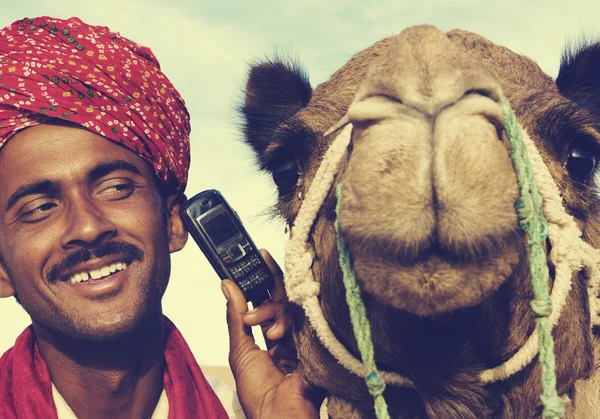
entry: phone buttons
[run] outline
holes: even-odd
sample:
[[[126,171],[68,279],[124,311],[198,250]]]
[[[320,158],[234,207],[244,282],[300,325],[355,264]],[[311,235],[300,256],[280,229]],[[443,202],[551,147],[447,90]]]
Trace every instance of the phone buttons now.
[[[238,244],[228,249],[228,253],[231,258],[235,261],[240,259],[241,258],[246,254],[243,248],[240,244]]]
[[[252,255],[249,260],[248,262],[249,262],[250,267],[254,268],[260,265],[260,262],[258,258],[254,255]]]
[[[233,277],[233,279],[237,279],[236,280],[243,276],[243,274],[242,270],[239,266],[235,266],[230,271]]]
[[[233,263],[234,261],[231,257],[227,252],[223,252],[219,254],[219,257],[223,263],[227,265]]]
[[[248,274],[247,280],[254,286],[260,284],[267,277],[267,273],[262,269],[260,269],[253,271],[249,276]]]
[[[251,287],[251,286],[250,282],[246,279],[242,280],[237,282],[237,283],[240,288],[241,288],[243,292],[247,292]]]

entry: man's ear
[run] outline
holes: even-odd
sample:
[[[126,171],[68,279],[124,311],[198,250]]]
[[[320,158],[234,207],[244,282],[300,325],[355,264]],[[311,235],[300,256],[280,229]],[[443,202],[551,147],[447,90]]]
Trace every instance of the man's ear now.
[[[0,298],[6,298],[15,295],[15,290],[7,270],[3,261],[0,256]]]
[[[167,216],[167,232],[169,239],[169,249],[171,253],[177,252],[183,248],[187,241],[188,237],[188,233],[182,221],[180,212],[187,199],[184,194],[169,195],[166,200]]]

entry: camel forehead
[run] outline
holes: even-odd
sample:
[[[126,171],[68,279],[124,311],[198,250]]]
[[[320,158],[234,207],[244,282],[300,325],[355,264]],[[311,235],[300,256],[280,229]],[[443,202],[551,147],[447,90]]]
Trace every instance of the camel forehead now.
[[[400,85],[424,89],[434,89],[453,79],[457,67],[465,68],[465,58],[477,67],[493,74],[505,94],[509,99],[518,92],[530,92],[542,90],[558,92],[552,79],[544,73],[536,63],[527,57],[520,55],[477,34],[457,29],[445,33],[435,27],[423,25],[406,29],[399,34],[387,37],[356,54],[327,80],[315,88],[310,104],[296,115],[297,119],[307,124],[317,132],[323,133],[334,123],[345,114],[356,93],[359,86],[372,72],[378,72],[381,77],[394,75]],[[436,74],[419,74],[419,70],[426,67]],[[441,38],[450,39],[451,43],[441,42]],[[434,84],[423,83],[425,80],[434,81]],[[395,58],[391,61],[386,59],[391,56]]]
[[[433,95],[436,90],[443,89],[454,83],[466,72],[485,71],[475,60],[465,55],[458,45],[450,42],[447,34],[432,26],[418,26],[409,28],[392,38],[390,44],[380,59],[375,60],[370,67],[367,75],[368,89],[383,94],[396,94],[395,89],[412,91],[427,96]]]

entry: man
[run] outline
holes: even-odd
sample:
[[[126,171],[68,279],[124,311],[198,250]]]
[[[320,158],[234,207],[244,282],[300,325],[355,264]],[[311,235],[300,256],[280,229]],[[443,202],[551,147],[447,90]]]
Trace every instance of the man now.
[[[170,276],[170,254],[181,249],[188,238],[179,216],[189,165],[189,117],[182,98],[162,72],[151,51],[103,27],[90,26],[75,18],[67,20],[44,17],[19,21],[0,31],[0,297],[15,297],[32,318],[32,324],[17,340],[14,347],[0,359],[0,418],[227,418],[229,414],[207,381],[180,333],[162,313],[161,300]],[[243,294],[232,281],[223,281],[231,340],[230,362],[236,379],[239,398],[247,417],[316,417],[316,410],[307,398],[296,373],[283,376],[270,354],[255,346],[247,326],[274,322],[266,337],[272,341],[282,338],[289,328],[280,303],[267,303],[249,314]],[[273,260],[265,253],[268,264],[281,281],[281,273]]]

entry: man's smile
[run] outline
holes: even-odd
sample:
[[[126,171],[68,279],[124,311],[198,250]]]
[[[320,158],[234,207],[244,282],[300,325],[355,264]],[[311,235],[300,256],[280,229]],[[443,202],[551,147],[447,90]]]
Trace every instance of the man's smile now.
[[[87,281],[92,280],[96,280],[105,278],[117,272],[125,270],[129,264],[128,262],[124,261],[121,261],[107,264],[97,269],[83,270],[77,272],[70,275],[67,279],[71,284],[76,284]]]
[[[47,277],[49,283],[68,282],[75,284],[92,280],[102,279],[121,271],[125,270],[132,262],[144,260],[144,252],[133,244],[118,240],[115,241],[105,242],[93,249],[80,249],[72,253],[59,262],[52,266],[48,272]]]
[[[132,265],[134,263],[131,259],[127,259],[123,256],[116,257],[96,259],[78,265],[64,274],[59,276],[59,280],[55,284],[60,286],[69,288],[81,297],[90,300],[103,300],[117,296],[124,292],[132,284],[128,285],[133,274]]]

